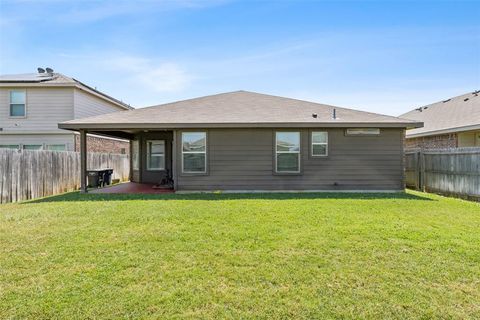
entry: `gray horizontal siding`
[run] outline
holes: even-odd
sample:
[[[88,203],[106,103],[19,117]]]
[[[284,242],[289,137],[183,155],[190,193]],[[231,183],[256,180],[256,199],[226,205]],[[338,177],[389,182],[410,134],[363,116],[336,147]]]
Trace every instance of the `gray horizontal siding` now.
[[[353,137],[344,135],[344,129],[328,129],[329,135],[329,155],[325,157],[310,157],[310,130],[301,128],[301,173],[293,175],[279,175],[274,172],[274,130],[268,129],[209,129],[208,134],[208,175],[183,175],[179,172],[177,178],[178,190],[342,190],[398,190],[403,188],[403,129],[382,129],[380,136],[371,137],[359,136]],[[181,133],[179,130],[177,138],[177,150],[181,150]],[[177,158],[177,168],[181,168],[181,152]]]

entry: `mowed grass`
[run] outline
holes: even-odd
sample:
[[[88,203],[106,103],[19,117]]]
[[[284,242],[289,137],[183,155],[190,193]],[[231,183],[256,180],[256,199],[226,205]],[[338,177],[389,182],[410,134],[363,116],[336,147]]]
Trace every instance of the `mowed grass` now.
[[[383,319],[432,318],[457,319],[480,318],[480,204],[415,192],[404,194],[271,194],[231,195],[226,194],[145,196],[139,195],[84,195],[73,193],[32,202],[0,206],[0,319],[111,319],[115,318],[190,319],[247,318],[256,319],[334,319],[356,318]]]

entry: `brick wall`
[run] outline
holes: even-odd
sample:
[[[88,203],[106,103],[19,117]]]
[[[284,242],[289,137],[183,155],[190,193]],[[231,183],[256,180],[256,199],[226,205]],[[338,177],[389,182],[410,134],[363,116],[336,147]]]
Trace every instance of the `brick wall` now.
[[[421,137],[415,138],[407,138],[405,141],[405,149],[424,149],[447,148],[456,148],[458,145],[458,138],[456,132],[451,134],[447,134],[432,136]]]
[[[107,153],[126,154],[130,154],[130,143],[127,141],[123,141],[106,138],[104,138],[93,136],[87,136],[87,152],[98,152]],[[80,152],[80,137],[77,133],[75,136],[75,151]]]

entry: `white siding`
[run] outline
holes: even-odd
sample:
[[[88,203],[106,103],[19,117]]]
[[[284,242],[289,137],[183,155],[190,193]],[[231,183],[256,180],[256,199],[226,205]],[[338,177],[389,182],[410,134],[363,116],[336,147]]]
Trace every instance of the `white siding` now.
[[[26,118],[9,118],[9,92],[16,87],[11,88],[0,88],[0,128],[3,128],[0,134],[13,132],[24,133],[33,132],[37,133],[46,132],[66,132],[58,128],[58,123],[73,119],[73,88],[26,88]]]
[[[81,118],[120,111],[126,110],[116,105],[84,91],[76,88],[74,92],[74,119]]]
[[[0,135],[0,144],[9,145],[14,144],[18,145],[20,144],[27,145],[62,144],[66,145],[66,151],[74,151],[74,133],[69,133],[67,134],[47,134],[39,135],[41,134],[9,135]]]

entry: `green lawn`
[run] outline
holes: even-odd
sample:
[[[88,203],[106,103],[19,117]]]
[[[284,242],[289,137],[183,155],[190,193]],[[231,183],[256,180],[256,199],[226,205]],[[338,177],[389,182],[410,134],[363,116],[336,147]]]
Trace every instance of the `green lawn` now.
[[[118,195],[83,195],[73,193],[32,202],[0,206],[0,318],[36,319],[171,318],[244,318],[267,319],[390,318],[395,319],[418,318],[480,318],[480,204],[421,193],[409,192],[404,194],[294,194],[122,196]]]

